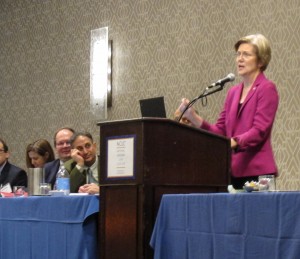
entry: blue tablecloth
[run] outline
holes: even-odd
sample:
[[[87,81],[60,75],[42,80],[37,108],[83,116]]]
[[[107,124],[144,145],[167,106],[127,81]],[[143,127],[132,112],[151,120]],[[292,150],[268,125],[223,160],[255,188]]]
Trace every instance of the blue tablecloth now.
[[[16,258],[21,259],[68,259],[97,258],[97,214],[99,211],[99,196],[77,196],[55,197],[40,197],[0,198],[0,259],[12,259]]]
[[[154,258],[173,259],[194,259],[198,258],[231,259],[295,259],[300,258],[300,192],[289,192],[259,193],[221,194],[164,195],[159,210],[150,244],[155,250]]]

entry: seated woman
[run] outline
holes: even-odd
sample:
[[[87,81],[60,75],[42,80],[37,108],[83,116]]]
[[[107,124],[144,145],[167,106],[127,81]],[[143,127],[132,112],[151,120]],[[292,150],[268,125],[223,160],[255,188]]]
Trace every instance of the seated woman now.
[[[28,145],[26,151],[26,160],[27,168],[43,168],[46,163],[49,162],[53,161],[55,158],[53,150],[50,144],[47,140],[43,139],[40,139],[36,141],[35,142]]]

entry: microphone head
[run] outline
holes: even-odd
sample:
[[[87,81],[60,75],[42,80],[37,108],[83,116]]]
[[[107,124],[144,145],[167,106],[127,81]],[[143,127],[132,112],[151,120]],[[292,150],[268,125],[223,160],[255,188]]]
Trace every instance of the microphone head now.
[[[227,76],[227,77],[230,81],[234,81],[235,79],[235,75],[233,73],[229,73]]]

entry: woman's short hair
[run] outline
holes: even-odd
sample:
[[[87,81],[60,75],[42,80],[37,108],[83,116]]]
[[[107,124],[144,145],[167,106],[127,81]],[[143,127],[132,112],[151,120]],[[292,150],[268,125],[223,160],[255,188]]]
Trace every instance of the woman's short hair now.
[[[271,48],[268,40],[264,35],[260,34],[254,34],[243,37],[236,42],[234,46],[236,52],[237,51],[238,51],[239,46],[244,43],[247,43],[253,45],[259,62],[262,64],[261,71],[265,71],[271,59]]]

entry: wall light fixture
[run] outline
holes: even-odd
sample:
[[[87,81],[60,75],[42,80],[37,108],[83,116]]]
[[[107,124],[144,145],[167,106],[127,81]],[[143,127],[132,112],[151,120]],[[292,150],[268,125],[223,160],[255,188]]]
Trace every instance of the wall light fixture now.
[[[112,106],[112,42],[108,40],[108,27],[104,27],[97,29],[91,31],[90,59],[90,109],[95,118],[99,120],[103,120],[107,119],[107,108]]]

